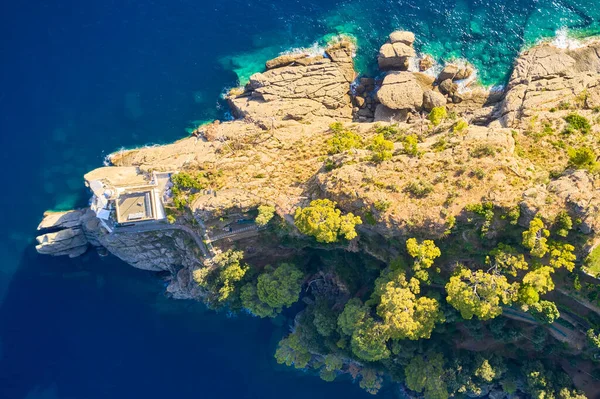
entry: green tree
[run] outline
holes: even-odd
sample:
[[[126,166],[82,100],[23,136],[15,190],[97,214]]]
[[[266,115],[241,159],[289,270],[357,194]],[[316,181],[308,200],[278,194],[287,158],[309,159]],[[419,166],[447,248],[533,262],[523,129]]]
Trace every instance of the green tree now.
[[[268,271],[258,276],[256,285],[249,283],[242,287],[240,298],[242,302],[242,306],[255,315],[261,317],[273,317],[278,313],[280,313],[283,307],[289,307],[298,300],[302,284],[303,277],[303,273],[292,264],[284,263],[273,270]]]
[[[536,257],[541,258],[548,252],[547,238],[549,235],[549,231],[545,229],[544,223],[539,217],[535,217],[529,224],[529,229],[522,233],[523,239],[522,243],[525,248],[530,249],[531,255]]]
[[[449,396],[448,389],[443,377],[444,373],[444,357],[440,354],[432,354],[425,359],[422,355],[414,357],[405,369],[406,381],[407,388],[419,393],[424,392],[424,399],[447,399]]]
[[[197,284],[207,289],[210,293],[211,297],[215,297],[217,302],[223,303],[231,299],[231,295],[239,289],[239,283],[243,278],[248,270],[248,266],[241,263],[243,256],[243,251],[237,251],[229,250],[218,255],[213,258],[213,267],[209,267],[198,269],[193,272],[193,278]]]
[[[500,379],[506,370],[506,367],[502,359],[496,356],[492,356],[491,358],[485,358],[478,354],[475,358],[475,366],[474,375],[482,380],[487,383],[490,383],[496,380]]]
[[[502,314],[501,304],[510,305],[515,297],[515,286],[508,283],[505,276],[490,274],[481,270],[473,271],[462,268],[453,276],[452,276],[446,286],[447,295],[447,302],[461,313],[461,316],[465,319],[470,319],[475,315],[481,320],[491,319]]]
[[[434,107],[430,112],[428,116],[429,121],[435,126],[438,126],[447,116],[447,111],[445,107],[443,106],[439,106],[441,107]]]
[[[576,256],[574,253],[575,247],[569,244],[561,243],[557,243],[552,244],[550,248],[550,265],[555,268],[559,268],[563,267],[570,272],[574,271]]]
[[[572,230],[573,224],[572,219],[566,211],[562,211],[557,214],[554,225],[556,229],[556,234],[562,237],[567,237],[570,230]]]
[[[556,305],[552,301],[542,300],[533,304],[529,309],[530,313],[538,320],[542,322],[542,323],[551,324],[561,316]]]
[[[491,264],[492,268],[495,272],[500,272],[511,276],[516,277],[518,270],[528,270],[529,266],[525,260],[524,255],[519,253],[516,249],[508,245],[500,244],[495,249],[490,252],[493,261],[488,261],[488,264]]]
[[[298,300],[301,289],[303,277],[303,273],[295,266],[289,263],[283,263],[271,272],[263,273],[258,277],[257,286],[257,295],[260,300],[273,308],[279,309],[283,307],[289,307]]]
[[[554,269],[549,266],[542,266],[529,272],[523,277],[522,284],[524,286],[529,286],[533,288],[538,294],[544,294],[554,289],[554,283],[551,274],[554,273]]]
[[[331,308],[330,304],[326,300],[318,298],[316,302],[314,309],[313,318],[313,323],[319,334],[324,337],[328,337],[332,335],[336,329],[337,323],[337,315]]]
[[[595,349],[600,350],[600,334],[596,333],[593,329],[589,329],[586,334],[589,344]]]
[[[377,308],[377,314],[383,319],[383,323],[388,327],[389,336],[393,339],[408,339],[415,340],[423,338],[429,339],[437,322],[443,321],[443,314],[436,299],[425,297],[417,297],[420,291],[418,280],[414,279],[407,280],[403,274],[399,274],[396,278],[388,282],[385,287],[380,299],[380,303]]]
[[[336,208],[336,203],[327,199],[313,200],[308,207],[296,209],[295,218],[295,224],[301,233],[315,237],[318,242],[325,243],[332,243],[338,241],[339,237],[343,237],[348,240],[351,240],[357,236],[355,226],[362,224],[361,218],[350,213],[342,215],[340,210]]]
[[[394,147],[394,143],[390,141],[385,139],[383,134],[376,134],[372,139],[370,144],[368,148],[372,151],[372,161],[378,163],[391,159],[393,154]]]
[[[432,240],[424,240],[420,245],[415,238],[410,238],[406,241],[406,245],[409,255],[415,259],[413,267],[416,277],[422,281],[429,282],[429,275],[427,270],[433,265],[435,259],[441,256],[441,251]]]
[[[275,211],[275,207],[267,205],[260,205],[258,208],[258,216],[257,216],[255,221],[258,226],[264,226],[268,224],[270,220],[274,217]]]
[[[312,357],[308,350],[303,346],[298,334],[292,333],[286,338],[282,339],[279,343],[275,354],[275,358],[279,364],[285,364],[288,366],[294,365],[295,368],[300,369],[305,368]]]
[[[343,311],[338,317],[338,327],[342,333],[350,337],[356,329],[369,315],[369,307],[363,304],[361,300],[357,298],[351,298],[346,304]]]
[[[369,393],[374,395],[378,393],[382,386],[383,380],[379,372],[373,369],[367,368],[363,368],[361,371],[361,379],[359,383],[360,387]]]
[[[406,135],[403,139],[403,148],[405,153],[409,155],[414,156],[418,155],[419,151],[418,150],[418,139],[417,135],[413,134],[409,135]]]
[[[358,357],[363,360],[372,362],[388,358],[390,356],[390,352],[387,346],[387,340],[390,338],[386,326],[380,323],[376,322],[371,318],[368,318],[363,322],[354,330],[351,341],[351,347],[354,354]]]

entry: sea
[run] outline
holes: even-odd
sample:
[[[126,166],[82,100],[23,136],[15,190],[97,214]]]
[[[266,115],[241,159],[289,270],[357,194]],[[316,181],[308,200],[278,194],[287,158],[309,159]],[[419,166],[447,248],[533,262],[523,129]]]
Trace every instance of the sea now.
[[[273,357],[277,341],[289,331],[289,319],[270,320],[210,311],[197,302],[172,300],[164,296],[164,282],[161,276],[135,269],[111,256],[102,258],[92,251],[76,259],[43,257],[35,253],[36,228],[45,210],[63,210],[87,206],[90,195],[83,185],[83,173],[102,165],[107,155],[119,149],[166,143],[188,135],[189,130],[206,121],[231,118],[221,94],[263,69],[266,60],[281,53],[306,48],[318,53],[333,35],[352,35],[357,41],[356,67],[364,76],[377,76],[375,57],[387,34],[396,29],[412,30],[417,35],[416,50],[433,55],[440,63],[465,59],[475,64],[481,84],[498,87],[505,83],[517,53],[541,40],[557,40],[562,44],[600,33],[600,8],[595,0],[216,0],[97,0],[1,1],[0,5],[0,131],[2,166],[0,193],[0,399],[212,398],[366,398],[370,396],[347,378],[328,384],[312,374],[277,365]],[[389,384],[378,396],[382,398],[401,398],[403,392]]]

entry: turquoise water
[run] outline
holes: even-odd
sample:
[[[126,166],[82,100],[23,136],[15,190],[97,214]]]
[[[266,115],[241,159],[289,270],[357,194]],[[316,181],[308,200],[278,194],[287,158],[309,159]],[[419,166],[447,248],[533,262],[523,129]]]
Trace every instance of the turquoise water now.
[[[81,175],[101,165],[106,155],[119,148],[169,142],[186,135],[189,128],[204,121],[228,116],[220,94],[261,69],[266,59],[293,48],[323,44],[332,34],[352,34],[358,42],[356,65],[364,74],[375,74],[375,54],[389,32],[398,28],[413,30],[418,35],[417,49],[443,60],[466,57],[478,67],[484,84],[503,84],[515,56],[525,46],[554,35],[557,29],[568,27],[573,35],[594,35],[599,31],[600,9],[591,1],[411,1],[337,0],[272,2],[267,0],[216,2],[178,0],[81,2],[73,0],[1,2],[0,3],[0,50],[4,60],[0,65],[0,122],[3,174],[1,205],[3,228],[0,234],[0,398],[61,398],[189,397],[232,398],[331,397],[336,392],[349,398],[368,396],[349,382],[328,384],[310,376],[278,367],[272,358],[275,343],[287,330],[287,322],[279,325],[245,316],[232,318],[206,311],[196,304],[165,299],[161,277],[136,270],[113,258],[99,259],[93,252],[77,260],[44,258],[34,253],[35,228],[45,209],[67,209],[87,204],[89,194],[84,190]],[[381,397],[397,397],[392,387]]]

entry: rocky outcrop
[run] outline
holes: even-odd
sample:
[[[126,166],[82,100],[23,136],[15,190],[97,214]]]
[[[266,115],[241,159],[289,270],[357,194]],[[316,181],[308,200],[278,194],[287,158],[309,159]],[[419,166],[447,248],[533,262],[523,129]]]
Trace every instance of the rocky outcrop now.
[[[380,49],[378,57],[378,65],[381,70],[394,70],[407,71],[409,64],[409,59],[416,56],[416,53],[413,47],[415,37],[413,33],[404,31],[395,31],[389,35],[389,39]]]
[[[409,72],[390,72],[385,77],[380,88],[377,93],[377,97],[378,101],[389,109],[398,110],[414,109],[418,110],[422,109],[424,92],[415,75]]]
[[[521,121],[538,113],[577,105],[584,107],[597,103],[600,84],[600,42],[593,42],[581,48],[572,50],[558,48],[549,44],[540,45],[524,52],[516,61],[514,70],[509,81],[505,98],[498,114],[501,125],[511,127],[518,127]]]
[[[437,82],[442,82],[446,80],[454,81],[468,79],[474,72],[474,68],[469,65],[460,65],[452,63],[446,65],[440,73],[437,78]]]
[[[352,119],[352,106],[349,93],[351,82],[355,79],[352,59],[354,48],[349,40],[342,40],[326,48],[324,56],[283,55],[267,63],[268,71],[251,75],[250,80],[242,94],[229,96],[228,100],[235,117],[269,122],[272,117],[279,120],[291,119],[296,120],[309,119],[313,117],[328,117],[343,120]]]
[[[63,256],[76,257],[85,253],[90,245],[83,226],[90,217],[93,217],[93,212],[85,210],[75,210],[66,212],[48,212],[44,214],[44,218],[38,227],[38,231],[43,233],[36,238],[37,242],[36,249],[40,254],[56,256]]]

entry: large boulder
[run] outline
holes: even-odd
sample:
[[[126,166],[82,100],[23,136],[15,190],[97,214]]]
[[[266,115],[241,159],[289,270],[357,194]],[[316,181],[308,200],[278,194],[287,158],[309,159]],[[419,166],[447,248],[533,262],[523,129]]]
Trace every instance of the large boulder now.
[[[422,87],[413,73],[407,72],[390,72],[385,77],[380,88],[377,93],[377,97],[380,103],[389,108],[396,110],[411,109],[420,110],[423,105],[423,96],[424,92]]]
[[[396,31],[389,35],[389,39],[380,49],[378,57],[378,62],[380,70],[399,70],[406,71],[409,66],[409,59],[416,56],[416,53],[413,47],[413,45],[415,38],[413,33],[404,31]]]
[[[91,214],[85,210],[76,210],[65,212],[47,212],[37,229],[43,233],[36,238],[37,242],[36,249],[38,253],[47,255],[76,257],[81,255],[87,251],[89,243],[82,226]]]
[[[423,99],[423,108],[427,111],[431,111],[433,108],[438,107],[445,106],[447,102],[446,98],[439,92],[432,90],[428,90],[424,92]]]
[[[409,46],[412,46],[415,41],[415,37],[414,33],[407,31],[393,31],[389,36],[389,42],[393,44],[394,43],[401,43],[405,44]]]
[[[382,104],[378,104],[375,110],[374,117],[374,122],[387,122],[391,123],[396,122],[396,123],[401,122],[406,122],[408,117],[408,110],[397,110],[391,109]]]
[[[439,88],[440,92],[449,96],[453,96],[458,90],[458,86],[454,83],[453,83],[451,79],[446,79],[439,84]]]

